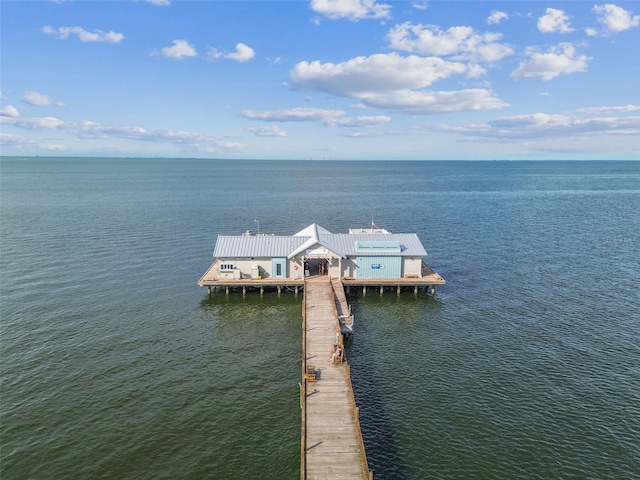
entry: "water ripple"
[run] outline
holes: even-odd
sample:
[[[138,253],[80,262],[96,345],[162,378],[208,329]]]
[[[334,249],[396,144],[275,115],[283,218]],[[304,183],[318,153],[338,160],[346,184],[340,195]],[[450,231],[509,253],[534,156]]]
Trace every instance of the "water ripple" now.
[[[638,478],[640,467],[640,333],[637,276],[640,266],[638,165],[634,163],[456,162],[364,162],[326,163],[103,160],[7,161],[2,159],[1,321],[1,466],[3,479],[130,478],[294,478],[299,476],[300,296],[207,295],[195,282],[209,265],[216,234],[237,234],[260,223],[262,232],[293,233],[306,226],[305,217],[337,232],[370,221],[374,204],[376,222],[394,231],[416,232],[426,245],[431,263],[449,281],[436,295],[352,294],[357,332],[348,352],[369,462],[376,479]],[[330,179],[336,187],[331,189],[317,179]]]

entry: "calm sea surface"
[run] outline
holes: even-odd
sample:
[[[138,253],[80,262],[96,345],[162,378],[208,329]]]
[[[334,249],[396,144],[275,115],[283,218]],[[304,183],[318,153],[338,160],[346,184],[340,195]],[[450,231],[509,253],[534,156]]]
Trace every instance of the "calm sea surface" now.
[[[0,470],[1,479],[299,479],[300,417],[298,391],[301,345],[301,295],[208,294],[196,282],[211,263],[215,236],[259,229],[263,233],[292,234],[315,222],[336,233],[375,223],[396,232],[417,232],[429,253],[427,260],[448,282],[435,296],[369,292],[350,296],[356,318],[356,335],[348,351],[370,467],[377,479],[640,479],[640,162],[314,162],[88,159],[31,159],[3,159],[0,164],[1,209]]]

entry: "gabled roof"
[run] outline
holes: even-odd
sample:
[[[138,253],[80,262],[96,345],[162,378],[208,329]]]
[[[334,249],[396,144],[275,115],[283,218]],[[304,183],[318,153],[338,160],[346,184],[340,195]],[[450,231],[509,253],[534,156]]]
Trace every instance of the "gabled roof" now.
[[[391,233],[383,235],[379,233],[335,234],[313,223],[293,236],[257,235],[241,235],[235,236],[219,235],[217,239],[213,254],[215,258],[287,257],[292,258],[310,249],[323,247],[344,258],[360,256],[426,256],[427,253],[416,234],[399,234]]]
[[[316,237],[320,234],[331,234],[331,232],[320,226],[315,223],[313,223],[301,231],[295,234],[294,236],[299,236]]]
[[[309,236],[308,240],[288,255],[289,260],[290,259],[309,249],[319,246],[325,247],[326,248],[341,256],[342,258],[346,258],[346,256],[336,249],[320,239],[321,232],[323,237],[332,236],[332,233],[314,223],[294,236]]]

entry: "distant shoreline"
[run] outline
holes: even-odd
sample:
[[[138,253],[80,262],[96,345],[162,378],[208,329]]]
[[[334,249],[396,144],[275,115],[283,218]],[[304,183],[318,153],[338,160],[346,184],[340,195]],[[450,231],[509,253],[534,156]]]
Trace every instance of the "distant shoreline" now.
[[[636,159],[479,159],[475,160],[463,159],[342,159],[308,158],[217,158],[191,157],[146,157],[124,156],[36,156],[0,155],[0,161],[7,160],[15,161],[24,160],[45,160],[50,161],[73,160],[83,160],[98,161],[102,160],[119,161],[180,161],[249,162],[355,162],[431,162],[435,163],[442,162],[471,163],[514,162],[548,163],[601,162],[640,162],[640,158]]]

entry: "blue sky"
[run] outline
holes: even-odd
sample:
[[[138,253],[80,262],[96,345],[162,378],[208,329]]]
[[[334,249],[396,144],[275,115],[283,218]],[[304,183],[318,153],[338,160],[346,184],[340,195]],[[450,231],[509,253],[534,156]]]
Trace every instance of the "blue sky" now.
[[[124,0],[112,1],[1,1],[0,141],[2,155],[111,156],[295,159],[640,159],[640,2],[554,1],[435,1],[387,2],[372,0],[246,1]]]

